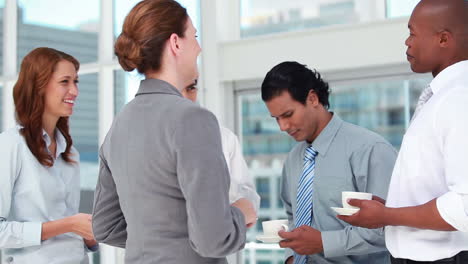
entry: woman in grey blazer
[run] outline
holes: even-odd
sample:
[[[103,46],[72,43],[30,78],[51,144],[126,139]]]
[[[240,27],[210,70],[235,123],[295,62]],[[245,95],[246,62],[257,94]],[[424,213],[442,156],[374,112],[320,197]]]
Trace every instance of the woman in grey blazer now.
[[[146,0],[137,4],[126,17],[121,34],[115,43],[115,52],[123,69],[129,71],[136,69],[147,77],[142,82],[136,96],[115,119],[100,150],[100,173],[95,195],[93,218],[93,231],[98,242],[126,248],[126,263],[163,263],[168,264],[195,263],[227,263],[225,256],[242,249],[245,243],[246,225],[254,224],[256,216],[252,204],[243,198],[230,207],[228,198],[229,175],[222,151],[219,127],[215,116],[210,112],[183,98],[180,92],[198,77],[196,60],[201,50],[196,38],[196,31],[185,9],[174,0]]]

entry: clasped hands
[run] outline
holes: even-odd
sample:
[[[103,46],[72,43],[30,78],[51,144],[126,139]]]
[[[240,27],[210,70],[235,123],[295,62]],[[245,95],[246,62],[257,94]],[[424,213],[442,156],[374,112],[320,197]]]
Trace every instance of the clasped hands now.
[[[231,205],[241,210],[244,216],[245,223],[247,228],[254,226],[257,220],[257,215],[254,208],[253,203],[248,200],[245,198],[240,198]]]

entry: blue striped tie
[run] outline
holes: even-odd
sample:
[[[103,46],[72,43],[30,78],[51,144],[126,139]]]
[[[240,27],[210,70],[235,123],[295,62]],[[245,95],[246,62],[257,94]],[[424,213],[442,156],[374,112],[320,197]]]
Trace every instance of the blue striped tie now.
[[[305,149],[303,171],[298,184],[297,198],[297,202],[295,218],[295,228],[299,227],[303,225],[311,225],[312,217],[312,204],[313,186],[315,163],[315,158],[318,152],[310,146]],[[294,252],[294,264],[303,264],[307,263],[307,255],[300,255]]]

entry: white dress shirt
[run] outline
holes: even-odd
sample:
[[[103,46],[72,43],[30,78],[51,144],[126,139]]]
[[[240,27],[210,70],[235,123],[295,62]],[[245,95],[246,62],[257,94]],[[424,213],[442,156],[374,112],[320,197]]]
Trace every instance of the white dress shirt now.
[[[430,85],[433,95],[424,105],[421,110],[411,123],[405,135],[392,176],[387,201],[387,207],[403,207],[420,205],[437,198],[437,209],[444,220],[459,231],[440,231],[428,230],[399,226],[386,226],[386,244],[391,254],[395,257],[423,261],[431,261],[451,257],[464,250],[468,250],[468,116],[468,61],[462,61],[445,69],[436,76]]]
[[[19,132],[20,126],[6,131],[0,134],[0,248],[4,250],[3,260],[7,263],[41,264],[80,263],[87,263],[87,256],[82,238],[72,233],[63,234],[41,242],[42,223],[64,218],[78,213],[80,196],[79,153],[72,147],[72,158],[76,163],[66,163],[60,155],[66,149],[66,141],[62,134],[57,130],[57,154],[52,167],[46,167],[39,163],[28,147],[24,138]],[[43,137],[48,147],[51,142],[47,133],[43,132]]]
[[[249,175],[247,166],[242,154],[241,148],[237,136],[230,130],[222,126],[220,126],[223,153],[230,173],[230,178],[231,180],[229,192],[229,200],[231,204],[241,198],[245,198],[252,202],[257,213],[258,211],[260,203],[260,198],[255,189],[255,186],[252,179]]]

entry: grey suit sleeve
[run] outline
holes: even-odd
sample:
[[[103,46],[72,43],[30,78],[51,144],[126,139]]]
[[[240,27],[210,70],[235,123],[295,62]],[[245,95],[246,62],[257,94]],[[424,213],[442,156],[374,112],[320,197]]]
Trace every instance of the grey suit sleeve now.
[[[229,187],[229,174],[222,150],[220,132],[217,121],[212,113],[204,109],[197,107],[184,112],[174,134],[177,164],[177,175],[180,187],[186,201],[186,207],[188,219],[188,231],[192,248],[203,257],[211,257],[215,258],[224,257],[243,248],[246,240],[246,226],[243,214],[237,208],[230,206],[228,197]]]
[[[397,155],[396,151],[390,144],[383,142],[378,143],[368,146],[362,148],[353,154],[350,160],[356,184],[359,191],[372,193],[380,197],[386,197],[390,180]],[[341,230],[329,231],[322,232],[322,240],[324,248],[324,253],[326,258],[348,255],[356,255],[367,254],[386,251],[385,241],[383,228],[375,229],[370,229],[355,227],[350,225]]]
[[[102,150],[101,148],[100,159],[100,166],[98,182],[96,187],[94,201],[92,220],[93,231],[95,238],[98,242],[107,244],[113,246],[124,248],[126,247],[127,233],[126,228],[127,224],[120,207],[119,198],[116,189],[115,183],[106,161],[102,154]]]
[[[295,229],[294,228],[292,205],[290,195],[290,189],[288,181],[290,180],[286,171],[286,165],[283,167],[282,174],[280,192],[280,197],[283,203],[289,223],[289,230]],[[293,250],[289,248],[285,248],[285,259],[286,261],[289,257],[293,256]]]

